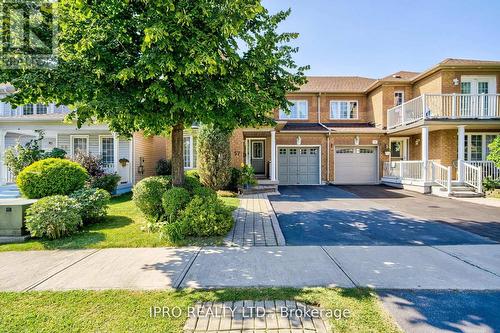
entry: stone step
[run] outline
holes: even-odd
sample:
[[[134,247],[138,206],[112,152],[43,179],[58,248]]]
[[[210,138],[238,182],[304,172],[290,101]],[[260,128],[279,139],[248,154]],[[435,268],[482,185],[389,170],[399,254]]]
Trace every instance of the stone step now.
[[[258,185],[247,189],[241,188],[239,188],[239,192],[242,194],[251,194],[266,193],[270,193],[275,192],[279,189],[277,185]]]
[[[465,198],[484,197],[484,194],[475,192],[470,190],[466,191],[460,191],[452,190],[449,195],[455,197]]]

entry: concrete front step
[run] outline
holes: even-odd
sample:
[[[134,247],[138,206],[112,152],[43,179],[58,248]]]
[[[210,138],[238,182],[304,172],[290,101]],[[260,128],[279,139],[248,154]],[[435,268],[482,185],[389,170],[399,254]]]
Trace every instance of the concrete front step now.
[[[455,197],[465,198],[484,197],[484,194],[475,192],[470,190],[460,191],[462,190],[456,190],[452,188],[452,190],[449,195]]]
[[[240,193],[244,195],[249,194],[269,193],[277,192],[278,190],[278,186],[276,185],[258,185],[247,189],[241,188],[239,190]]]
[[[432,189],[432,194],[444,197],[454,197],[467,198],[484,197],[484,194],[475,192],[473,188],[466,186],[460,185],[458,186],[452,186],[450,193],[449,192],[448,194],[446,189],[440,186],[433,186]]]

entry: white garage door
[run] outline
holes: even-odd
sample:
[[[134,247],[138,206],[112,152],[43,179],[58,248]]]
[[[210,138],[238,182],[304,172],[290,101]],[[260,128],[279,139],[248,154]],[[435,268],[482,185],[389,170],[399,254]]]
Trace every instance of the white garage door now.
[[[378,174],[377,165],[378,161],[377,154],[377,147],[348,146],[343,147],[335,147],[335,153],[334,160],[335,184],[373,184],[378,182]]]
[[[280,185],[303,185],[320,184],[320,174],[319,170],[320,164],[320,157],[319,148],[315,147],[284,147],[278,149],[278,179]]]

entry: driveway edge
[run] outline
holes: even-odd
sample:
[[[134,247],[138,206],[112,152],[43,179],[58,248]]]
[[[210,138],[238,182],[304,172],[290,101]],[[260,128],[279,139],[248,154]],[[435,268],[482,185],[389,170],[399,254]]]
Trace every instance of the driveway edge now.
[[[286,246],[286,242],[283,234],[280,227],[277,217],[268,197],[267,193],[262,196],[266,199],[265,200],[268,211],[269,217],[270,215],[271,220],[278,246]]]

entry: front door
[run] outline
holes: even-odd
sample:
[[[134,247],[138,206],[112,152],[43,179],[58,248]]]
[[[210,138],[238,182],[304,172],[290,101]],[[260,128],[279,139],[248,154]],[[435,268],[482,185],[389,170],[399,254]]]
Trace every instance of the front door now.
[[[407,149],[408,144],[407,143],[408,139],[404,138],[400,139],[396,138],[391,138],[390,143],[390,160],[392,161],[396,161],[407,160],[408,158],[408,147]]]
[[[255,174],[260,175],[264,175],[265,173],[265,162],[264,155],[265,157],[264,151],[265,147],[264,140],[251,140],[250,143],[251,147],[250,148],[250,163],[254,169],[255,170]]]
[[[462,77],[461,84],[461,94],[472,95],[470,96],[461,96],[460,104],[461,108],[460,113],[462,117],[477,118],[486,118],[495,116],[496,112],[496,96],[492,95],[496,93],[496,81],[494,77]]]

